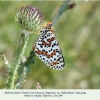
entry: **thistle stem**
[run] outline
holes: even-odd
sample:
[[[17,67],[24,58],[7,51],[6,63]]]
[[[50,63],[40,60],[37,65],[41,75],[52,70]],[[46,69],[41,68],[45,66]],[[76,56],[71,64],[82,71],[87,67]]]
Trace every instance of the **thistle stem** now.
[[[71,0],[65,0],[62,5],[59,9],[56,16],[54,18],[52,22],[53,22],[53,26],[57,23],[59,19],[62,15],[63,13],[69,9],[71,9],[71,5],[73,8],[74,4]]]
[[[21,59],[24,54],[26,48],[29,38],[30,35],[29,34],[26,38],[24,34],[21,34],[21,36],[19,40],[17,48],[15,53],[13,62],[11,66],[11,69],[9,71],[8,78],[7,89],[12,89],[16,88],[15,84],[14,84],[16,79],[17,71],[18,70]],[[28,32],[26,31],[25,31],[24,32]],[[26,34],[27,33],[25,33],[25,34]]]

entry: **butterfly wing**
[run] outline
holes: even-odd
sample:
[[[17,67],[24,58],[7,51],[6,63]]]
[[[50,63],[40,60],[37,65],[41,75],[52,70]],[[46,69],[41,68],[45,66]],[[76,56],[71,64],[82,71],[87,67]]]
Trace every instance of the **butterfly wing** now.
[[[65,65],[64,60],[61,49],[60,48],[59,44],[56,38],[56,37],[52,31],[48,31],[46,32],[45,30],[45,34],[41,34],[40,36],[35,43],[35,47],[34,51],[37,56],[38,57],[48,66],[53,69],[59,70],[63,69]]]

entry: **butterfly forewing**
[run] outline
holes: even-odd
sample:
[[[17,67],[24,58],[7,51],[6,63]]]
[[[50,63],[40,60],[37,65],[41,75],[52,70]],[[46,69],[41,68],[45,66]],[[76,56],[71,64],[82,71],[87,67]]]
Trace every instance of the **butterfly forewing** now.
[[[65,64],[64,61],[64,60],[61,49],[60,48],[59,44],[54,33],[51,29],[49,31],[48,27],[44,27],[41,31],[41,35],[40,36],[37,40],[35,44],[35,48],[34,51],[37,56],[48,66],[51,68],[58,70],[59,70],[63,69]]]

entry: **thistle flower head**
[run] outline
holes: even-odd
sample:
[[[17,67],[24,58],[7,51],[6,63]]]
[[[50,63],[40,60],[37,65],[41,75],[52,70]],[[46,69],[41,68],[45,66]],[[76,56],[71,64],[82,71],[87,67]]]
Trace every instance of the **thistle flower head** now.
[[[18,10],[16,14],[15,21],[18,22],[18,23],[22,30],[25,30],[31,32],[37,32],[39,30],[44,18],[42,12],[37,8],[30,6],[26,6],[24,7],[25,6],[22,7]]]

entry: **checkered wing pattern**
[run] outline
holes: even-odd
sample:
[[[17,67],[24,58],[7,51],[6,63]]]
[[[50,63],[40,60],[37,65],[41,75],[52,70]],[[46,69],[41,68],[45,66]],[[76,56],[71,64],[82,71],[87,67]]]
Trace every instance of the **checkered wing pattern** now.
[[[48,66],[53,69],[59,70],[64,69],[64,67],[65,65],[64,60],[61,49],[60,48],[59,44],[54,33],[54,30],[53,32],[51,25],[52,27],[52,23],[50,21],[45,27],[44,26],[40,32],[40,36],[39,37],[35,42],[33,46],[33,49],[35,53],[37,56],[38,57]]]

